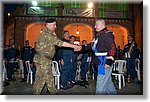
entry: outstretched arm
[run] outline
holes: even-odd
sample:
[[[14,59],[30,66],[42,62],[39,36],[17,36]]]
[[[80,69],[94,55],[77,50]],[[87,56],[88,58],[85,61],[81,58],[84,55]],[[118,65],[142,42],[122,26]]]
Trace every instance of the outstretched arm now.
[[[83,47],[75,45],[65,42],[63,42],[62,46],[67,47],[74,48],[74,51],[80,51],[82,48]]]

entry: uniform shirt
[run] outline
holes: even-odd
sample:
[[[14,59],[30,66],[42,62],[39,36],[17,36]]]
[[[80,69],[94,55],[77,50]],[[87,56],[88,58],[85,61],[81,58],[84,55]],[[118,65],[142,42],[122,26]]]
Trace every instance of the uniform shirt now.
[[[138,52],[137,54],[138,49],[137,44],[138,43],[133,43],[133,44],[132,46],[133,46],[131,50],[130,57],[132,59],[136,59],[137,57]],[[125,56],[125,53],[128,53],[131,45],[132,43],[128,43],[129,44],[126,44],[124,48],[123,53]]]
[[[22,59],[28,61],[26,60],[30,60],[32,48],[29,46],[24,46],[22,49],[21,53],[21,57]]]
[[[35,48],[32,48],[31,53],[30,59],[30,63],[31,63],[35,62],[33,60],[36,53]]]
[[[8,50],[6,50],[6,58],[9,62],[10,60],[15,61],[16,59],[16,50],[17,52],[16,48],[15,48],[10,45],[6,46],[8,47]]]
[[[35,61],[36,59],[37,58],[43,60],[52,60],[53,56],[54,58],[55,50],[55,45],[56,45],[61,47],[63,43],[63,41],[62,41],[55,35],[54,35],[50,29],[46,27],[42,33],[40,35],[37,41],[35,51],[36,49]]]

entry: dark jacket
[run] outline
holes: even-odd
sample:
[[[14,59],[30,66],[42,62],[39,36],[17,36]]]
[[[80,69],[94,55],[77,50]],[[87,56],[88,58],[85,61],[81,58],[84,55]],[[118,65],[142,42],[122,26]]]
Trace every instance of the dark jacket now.
[[[100,51],[100,53],[107,52],[108,53],[107,56],[113,56],[114,58],[116,50],[116,45],[115,45],[113,32],[109,30],[106,28],[104,28],[104,29],[98,32],[95,38],[98,38],[98,42],[96,46],[96,47],[99,53]],[[112,65],[113,61],[114,60],[108,59],[106,60],[106,64],[111,65]]]

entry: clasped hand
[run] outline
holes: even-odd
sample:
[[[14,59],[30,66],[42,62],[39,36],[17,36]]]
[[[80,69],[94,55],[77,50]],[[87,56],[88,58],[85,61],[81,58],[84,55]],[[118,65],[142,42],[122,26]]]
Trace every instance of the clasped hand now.
[[[74,46],[74,51],[79,51],[83,48],[81,46],[75,45]]]

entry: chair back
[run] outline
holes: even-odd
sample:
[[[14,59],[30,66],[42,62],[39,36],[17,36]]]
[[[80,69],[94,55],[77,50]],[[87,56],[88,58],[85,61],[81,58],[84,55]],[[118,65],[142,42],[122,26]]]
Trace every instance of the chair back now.
[[[3,65],[2,69],[3,75],[3,80],[4,82],[7,77],[7,74],[5,73],[7,73],[5,64],[5,60],[3,60]]]
[[[137,76],[139,81],[141,81],[140,68],[140,60],[138,58],[135,66],[135,70],[137,71]]]
[[[30,64],[30,61],[26,61],[25,63],[27,68],[28,73],[31,73],[32,72]]]
[[[114,65],[113,71],[116,71],[121,74],[125,72],[126,70],[126,60],[115,60]]]
[[[20,70],[23,70],[24,69],[22,60],[17,61],[20,62],[18,63],[19,65]]]
[[[3,60],[3,72],[5,72],[6,71],[5,60]]]
[[[52,61],[52,65],[51,66],[53,75],[55,76],[60,75],[59,67],[58,66],[58,62],[56,61]]]
[[[138,58],[135,66],[135,70],[138,71],[140,70],[140,60]]]

